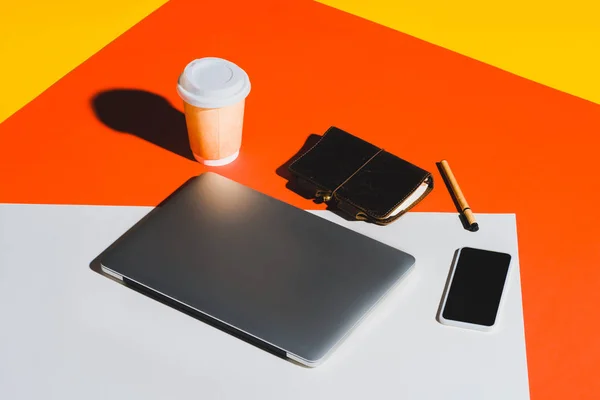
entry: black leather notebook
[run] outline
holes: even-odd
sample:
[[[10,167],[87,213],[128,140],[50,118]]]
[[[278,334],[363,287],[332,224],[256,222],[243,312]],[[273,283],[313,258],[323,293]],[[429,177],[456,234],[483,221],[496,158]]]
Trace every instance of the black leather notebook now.
[[[340,209],[358,220],[365,220],[384,225],[396,220],[424,198],[433,188],[433,178],[429,172],[378,147],[338,128],[332,126],[315,145],[291,164],[288,169],[304,186],[311,185],[314,189],[315,197],[327,202],[332,202]]]

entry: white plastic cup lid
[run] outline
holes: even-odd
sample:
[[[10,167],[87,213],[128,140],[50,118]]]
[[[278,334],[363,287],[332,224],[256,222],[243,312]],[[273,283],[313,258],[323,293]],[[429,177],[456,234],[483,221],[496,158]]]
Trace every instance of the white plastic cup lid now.
[[[235,64],[229,61],[223,59],[211,57],[207,57],[194,60],[187,65],[179,78],[177,88],[178,93],[183,100],[189,104],[202,108],[219,108],[234,104],[246,98],[250,91],[251,87],[249,78],[246,72]]]

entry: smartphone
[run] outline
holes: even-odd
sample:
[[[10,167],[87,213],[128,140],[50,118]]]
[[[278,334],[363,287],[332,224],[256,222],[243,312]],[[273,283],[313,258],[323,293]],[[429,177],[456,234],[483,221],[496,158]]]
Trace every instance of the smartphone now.
[[[458,250],[450,273],[438,316],[439,323],[447,325],[483,331],[490,331],[496,323],[499,311],[501,307],[511,261],[511,256],[505,253],[473,248],[465,247]]]

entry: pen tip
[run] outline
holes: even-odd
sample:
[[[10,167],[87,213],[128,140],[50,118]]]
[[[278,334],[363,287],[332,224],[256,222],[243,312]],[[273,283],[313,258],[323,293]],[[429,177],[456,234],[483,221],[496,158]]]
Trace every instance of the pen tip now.
[[[479,230],[479,226],[478,223],[474,222],[476,223],[471,224],[469,228],[470,231],[473,232],[477,232]]]

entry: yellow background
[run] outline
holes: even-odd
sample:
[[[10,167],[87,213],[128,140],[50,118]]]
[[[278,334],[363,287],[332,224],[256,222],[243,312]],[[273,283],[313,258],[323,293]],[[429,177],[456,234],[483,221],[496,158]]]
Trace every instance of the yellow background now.
[[[167,0],[104,0],[100,1],[70,0],[28,0],[26,1],[3,1],[0,5],[0,78],[0,123],[63,76],[157,8]]]
[[[321,2],[390,27],[543,84],[595,102],[600,104],[600,0],[571,0],[567,1],[549,0],[460,1],[428,0],[319,0]]]
[[[470,0],[455,2],[439,0],[430,1],[384,0],[319,0],[323,3],[360,16],[546,85],[600,104],[600,0],[543,1],[535,0],[508,0],[494,3]],[[0,68],[0,123],[90,56],[163,4],[166,0],[118,0],[90,1],[60,0],[53,2],[43,0],[32,0],[24,2],[4,2],[0,7]]]

